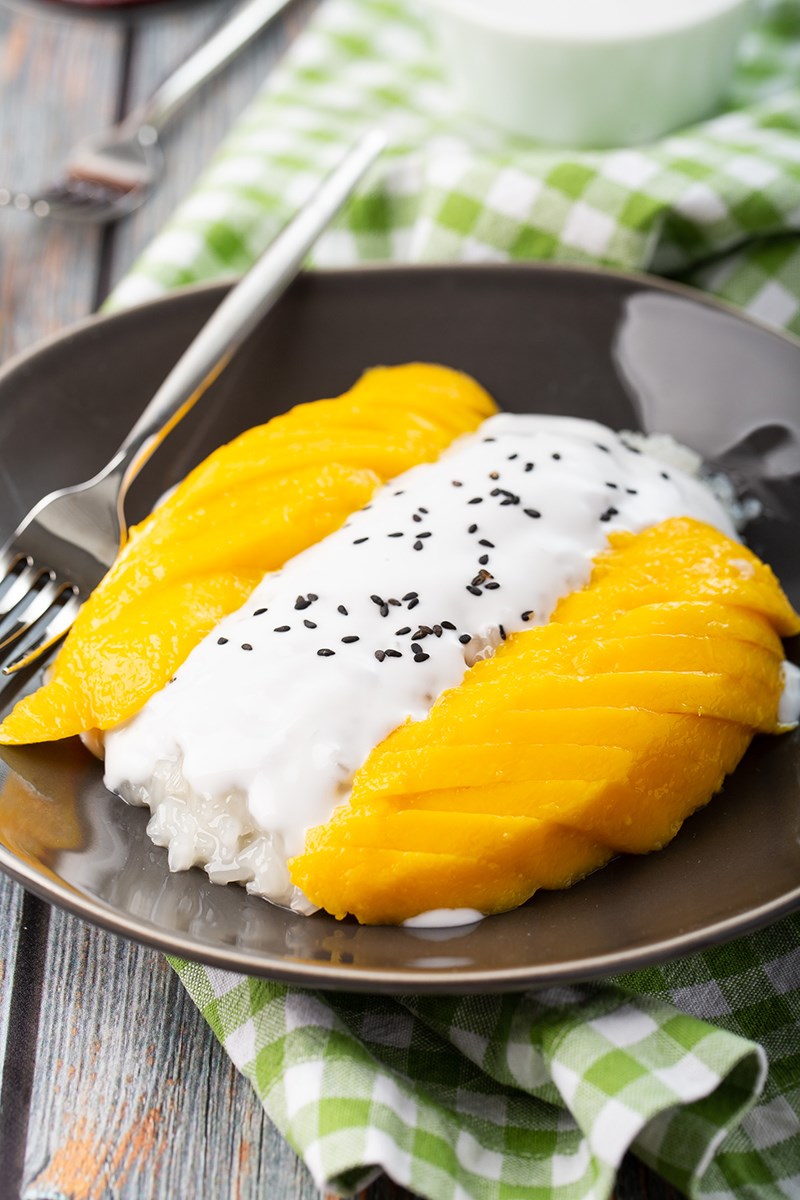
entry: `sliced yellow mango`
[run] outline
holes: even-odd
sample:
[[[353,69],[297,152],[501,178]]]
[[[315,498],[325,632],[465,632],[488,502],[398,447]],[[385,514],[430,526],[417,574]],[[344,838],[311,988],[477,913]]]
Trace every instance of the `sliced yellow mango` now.
[[[130,536],[116,563],[83,607],[55,662],[49,682],[19,703],[0,728],[0,743],[15,744],[61,738],[93,729],[108,729],[135,714],[152,694],[164,686],[191,650],[222,617],[240,606],[263,575],[338,528],[384,481],[419,463],[434,460],[454,437],[473,430],[496,409],[489,395],[469,377],[444,367],[415,364],[369,372],[341,397],[300,406],[244,434],[211,455]]]
[[[398,922],[435,907],[473,907],[495,913],[527,899],[539,887],[563,887],[600,865],[616,850],[644,852],[663,846],[691,812],[708,801],[740,759],[756,730],[775,731],[782,684],[780,635],[797,634],[800,623],[770,570],[740,545],[700,522],[675,518],[638,535],[614,534],[610,550],[598,557],[589,585],[559,602],[550,624],[511,635],[494,656],[470,669],[461,685],[442,696],[425,720],[397,728],[369,757],[356,777],[349,806],[338,808],[329,822],[309,831],[304,852],[290,863],[291,877],[312,901],[340,918],[350,912],[366,923]]]

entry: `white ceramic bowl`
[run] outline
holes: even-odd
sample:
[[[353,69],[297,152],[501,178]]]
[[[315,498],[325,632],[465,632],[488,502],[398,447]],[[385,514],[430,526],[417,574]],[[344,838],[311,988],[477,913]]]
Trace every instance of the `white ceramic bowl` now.
[[[427,0],[437,19],[442,48],[449,71],[467,109],[512,132],[551,144],[600,148],[644,143],[711,114],[718,106],[729,83],[740,39],[753,13],[756,0]]]

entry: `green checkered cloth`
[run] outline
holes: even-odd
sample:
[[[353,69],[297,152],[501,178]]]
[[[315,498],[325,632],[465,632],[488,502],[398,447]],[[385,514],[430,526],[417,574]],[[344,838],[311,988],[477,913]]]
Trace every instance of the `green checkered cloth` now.
[[[348,1194],[383,1170],[422,1196],[443,1200],[599,1200],[610,1195],[621,1158],[630,1150],[690,1196],[707,1200],[800,1198],[800,920],[787,919],[761,934],[680,961],[594,985],[562,987],[517,996],[391,999],[311,992],[180,962],[174,964],[191,995],[283,1134],[306,1162],[320,1187]],[[173,287],[245,269],[361,130],[379,123],[391,134],[391,151],[314,253],[317,264],[336,265],[376,259],[399,261],[543,259],[606,264],[679,276],[738,304],[765,322],[800,331],[800,0],[767,5],[745,44],[729,107],[721,116],[644,148],[602,152],[554,151],[509,138],[458,113],[442,75],[424,14],[404,0],[328,0],[232,133],[192,194],[113,296],[115,308],[149,299]]]

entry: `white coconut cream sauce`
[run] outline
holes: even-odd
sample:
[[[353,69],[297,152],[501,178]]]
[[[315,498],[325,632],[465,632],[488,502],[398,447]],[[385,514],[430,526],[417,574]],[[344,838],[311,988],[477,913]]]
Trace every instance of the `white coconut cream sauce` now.
[[[586,583],[594,559],[614,529],[641,530],[674,515],[691,515],[736,536],[727,513],[699,480],[631,448],[605,426],[576,419],[502,414],[487,420],[475,434],[461,438],[434,463],[418,466],[387,484],[337,531],[267,576],[240,610],[228,617],[193,651],[170,684],[152,698],[135,717],[106,737],[106,784],[130,801],[153,804],[149,789],[156,772],[174,771],[182,789],[198,796],[206,812],[217,801],[221,824],[237,813],[250,832],[263,832],[284,866],[273,884],[250,885],[278,902],[303,904],[289,884],[284,860],[302,851],[307,829],[327,821],[336,806],[346,802],[354,775],[377,744],[406,719],[422,720],[442,692],[459,684],[474,657],[488,653],[509,633],[548,620],[559,598]],[[218,877],[247,879],[218,865]]]

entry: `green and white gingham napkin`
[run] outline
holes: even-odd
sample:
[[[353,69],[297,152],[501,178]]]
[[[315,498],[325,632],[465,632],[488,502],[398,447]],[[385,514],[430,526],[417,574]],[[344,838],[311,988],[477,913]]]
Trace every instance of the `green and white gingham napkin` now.
[[[179,962],[174,967],[235,1063],[248,1076],[271,1118],[309,1166],[319,1186],[347,1194],[382,1170],[421,1195],[441,1200],[600,1200],[610,1195],[622,1155],[631,1150],[693,1198],[800,1199],[800,919],[790,918],[757,935],[668,965],[596,984],[501,997],[387,999],[311,992]],[[245,269],[361,130],[376,123],[390,130],[393,148],[347,213],[317,246],[315,262],[543,259],[606,264],[678,275],[738,304],[763,321],[800,331],[800,0],[765,4],[759,26],[748,36],[727,112],[649,147],[600,153],[541,150],[461,116],[442,77],[424,13],[405,0],[326,0],[315,19],[234,130],[197,187],[111,299],[115,308],[145,300],[176,286]]]

